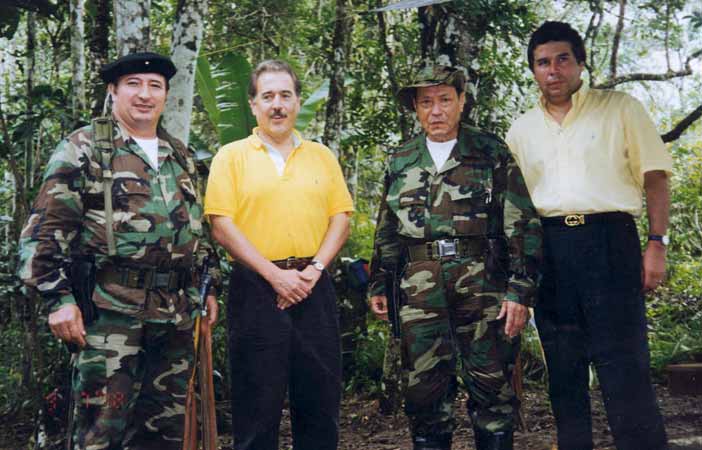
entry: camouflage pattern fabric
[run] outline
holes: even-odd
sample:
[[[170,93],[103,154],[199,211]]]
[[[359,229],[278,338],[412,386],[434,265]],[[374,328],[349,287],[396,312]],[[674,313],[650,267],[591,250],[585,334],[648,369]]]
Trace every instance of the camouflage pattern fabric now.
[[[406,144],[390,157],[385,179],[385,193],[377,224],[371,272],[371,295],[384,294],[384,272],[398,266],[403,270],[401,285],[406,300],[401,309],[405,406],[413,435],[428,436],[451,433],[455,427],[453,405],[459,377],[471,395],[468,406],[474,426],[492,432],[513,429],[518,403],[511,386],[512,369],[519,343],[504,336],[504,320],[495,321],[504,300],[527,305],[533,304],[541,252],[541,225],[530,199],[520,171],[505,144],[497,136],[464,125],[460,130],[457,144],[439,173],[426,147],[426,136],[422,135]],[[406,246],[453,237],[482,239],[488,237],[505,236],[509,256],[502,266],[486,270],[486,255],[435,261],[417,261],[406,263]]]
[[[172,138],[159,129],[158,172],[150,166],[148,158],[138,144],[115,125],[113,132],[115,150],[112,156],[113,183],[112,194],[116,256],[107,256],[102,169],[96,159],[97,150],[91,149],[92,129],[88,126],[74,132],[58,145],[48,164],[42,185],[20,239],[19,276],[29,289],[39,294],[53,312],[65,304],[75,304],[68,276],[68,261],[77,255],[94,255],[98,271],[112,267],[169,270],[197,270],[205,256],[212,253],[204,234],[200,196],[195,187],[193,158],[179,141],[177,150],[171,146]],[[179,448],[182,437],[184,391],[193,358],[192,331],[199,289],[195,285],[176,291],[129,288],[112,282],[97,282],[92,298],[99,309],[99,321],[87,328],[88,347],[80,353],[74,368],[73,386],[77,398],[84,397],[76,408],[76,448],[89,449],[155,448],[128,444],[143,438],[142,431],[148,431],[154,442],[169,441],[159,449]],[[215,285],[219,285],[219,272],[212,268]],[[138,416],[128,419],[134,410]]]
[[[72,389],[74,411],[73,444],[76,450],[112,450],[181,449],[187,385],[193,362],[192,327],[178,329],[174,324],[147,323],[128,315],[103,310],[98,320],[88,327],[87,346],[79,353],[74,370]]]
[[[184,168],[177,162],[175,151],[167,141],[163,130],[159,130],[159,169],[157,173],[149,164],[147,156],[132,138],[125,139],[119,126],[114,127],[113,184],[113,203],[114,229],[117,255],[108,259],[105,235],[105,216],[101,168],[91,149],[92,132],[89,126],[74,132],[57,147],[48,164],[42,185],[20,239],[19,276],[28,287],[36,290],[56,311],[62,304],[75,303],[68,278],[68,258],[78,253],[95,256],[98,269],[108,266],[189,270],[197,268],[211,248],[203,238],[202,207],[194,181],[187,173],[195,173],[193,158],[186,159],[188,167]],[[121,312],[150,321],[180,323],[189,322],[198,297],[195,285],[184,292],[149,291],[110,284],[98,283],[93,298],[98,308]],[[219,274],[213,270],[213,276],[218,284]]]

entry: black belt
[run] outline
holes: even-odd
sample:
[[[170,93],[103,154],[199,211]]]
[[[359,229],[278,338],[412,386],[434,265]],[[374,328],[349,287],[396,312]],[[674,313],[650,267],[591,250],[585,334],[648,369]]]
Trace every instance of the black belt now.
[[[563,216],[549,217],[542,217],[541,220],[543,226],[548,227],[554,227],[571,228],[585,225],[601,223],[610,223],[632,221],[632,217],[630,214],[622,212],[604,212],[606,213],[583,214],[571,214]]]
[[[192,285],[193,277],[191,271],[183,269],[178,270],[162,271],[155,269],[137,269],[117,267],[107,267],[98,271],[96,278],[99,283],[114,283],[123,286],[136,289],[145,289],[149,290],[164,289],[171,292],[190,287]]]
[[[274,260],[271,262],[280,268],[285,269],[291,269],[302,270],[311,264],[313,257],[304,257],[300,258],[294,257],[290,257],[285,259],[279,260]]]
[[[416,245],[407,246],[409,261],[422,261],[460,258],[472,256],[484,255],[488,249],[487,239],[480,237],[478,238],[462,238],[446,239],[431,241]]]

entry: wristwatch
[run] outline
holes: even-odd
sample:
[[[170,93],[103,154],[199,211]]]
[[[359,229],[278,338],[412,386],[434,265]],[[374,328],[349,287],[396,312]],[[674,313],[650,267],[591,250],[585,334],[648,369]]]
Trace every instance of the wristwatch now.
[[[321,272],[323,272],[325,269],[325,265],[321,262],[318,260],[314,259],[311,261],[311,265],[317,270]]]
[[[663,235],[649,234],[648,236],[648,240],[651,241],[656,241],[660,242],[663,246],[668,246],[670,242],[669,236],[667,235]]]

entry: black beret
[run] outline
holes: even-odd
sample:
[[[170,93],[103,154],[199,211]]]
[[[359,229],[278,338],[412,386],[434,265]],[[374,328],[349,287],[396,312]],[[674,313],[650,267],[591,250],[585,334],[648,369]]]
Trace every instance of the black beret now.
[[[163,75],[167,81],[171,79],[177,70],[170,58],[155,53],[147,52],[140,52],[126,55],[110,63],[104,65],[100,70],[100,77],[106,83],[115,83],[121,76],[136,73],[157,73]]]

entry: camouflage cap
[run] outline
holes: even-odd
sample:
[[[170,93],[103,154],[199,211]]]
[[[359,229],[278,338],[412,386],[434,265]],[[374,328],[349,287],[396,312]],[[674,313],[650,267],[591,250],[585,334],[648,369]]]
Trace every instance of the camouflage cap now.
[[[171,59],[160,54],[148,52],[138,52],[125,55],[110,63],[104,65],[100,70],[100,76],[105,83],[114,83],[122,76],[135,73],[157,73],[163,76],[167,82],[173,77],[177,70]]]
[[[461,70],[450,66],[434,65],[429,65],[420,70],[413,79],[411,83],[399,89],[397,94],[398,100],[402,106],[410,110],[414,110],[413,100],[414,100],[417,88],[434,86],[444,84],[455,87],[459,93],[463,92],[465,88],[465,76]]]

